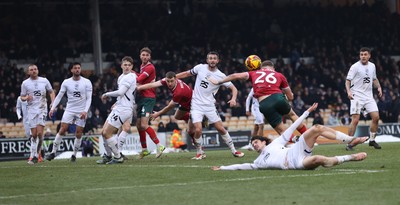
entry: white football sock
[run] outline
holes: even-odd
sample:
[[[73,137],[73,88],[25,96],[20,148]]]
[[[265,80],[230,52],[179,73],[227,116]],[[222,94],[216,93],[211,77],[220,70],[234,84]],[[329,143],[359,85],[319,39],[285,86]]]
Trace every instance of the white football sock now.
[[[81,147],[81,144],[82,138],[78,139],[79,138],[75,138],[74,142],[74,146],[73,155],[76,156],[77,152],[78,152],[80,147]]]
[[[231,149],[232,153],[235,153],[237,151],[234,146],[232,139],[230,136],[229,132],[228,131],[225,135],[221,135],[221,136],[230,149]]]
[[[31,155],[32,157],[36,157],[38,156],[37,153],[37,145],[36,141],[37,137],[35,140],[32,136],[31,141]]]
[[[62,140],[62,136],[57,133],[55,138],[53,142],[53,148],[51,153],[56,153],[60,145]]]
[[[202,137],[201,137],[197,139],[196,138],[194,139],[195,143],[195,146],[197,150],[197,154],[201,154],[203,153],[202,148]]]
[[[106,140],[108,145],[109,146],[111,150],[114,155],[115,158],[120,158],[121,156],[120,157],[120,152],[118,150],[118,143],[115,137],[112,137]]]
[[[351,155],[343,155],[341,156],[335,156],[338,160],[338,164],[340,164],[344,162],[350,161],[351,159]]]
[[[338,140],[345,143],[348,143],[352,141],[354,137],[351,137],[339,131],[336,131],[336,140]]]
[[[376,133],[372,132],[370,132],[370,139],[368,140],[373,141],[375,141],[376,135]]]
[[[106,139],[104,139],[104,143],[103,143],[105,150],[105,155],[109,157],[113,156],[112,155],[112,151],[110,147],[109,148],[107,141],[106,143]]]
[[[128,133],[124,131],[123,131],[119,134],[118,139],[118,151],[121,152],[122,150],[122,148],[126,141],[126,136],[127,138]]]

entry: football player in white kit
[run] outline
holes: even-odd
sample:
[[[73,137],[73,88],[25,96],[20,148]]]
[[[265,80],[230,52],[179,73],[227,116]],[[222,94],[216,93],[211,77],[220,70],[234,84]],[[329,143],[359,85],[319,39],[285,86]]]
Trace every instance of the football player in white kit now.
[[[28,117],[28,125],[31,131],[31,153],[27,164],[34,164],[38,162],[38,156],[39,158],[38,150],[39,152],[43,141],[43,132],[45,124],[47,113],[47,104],[46,93],[49,93],[51,100],[51,104],[53,104],[55,98],[55,94],[49,81],[45,78],[37,76],[39,73],[37,65],[31,64],[28,67],[28,73],[30,77],[28,79],[24,80],[21,86],[21,92],[20,96],[22,101],[27,101],[28,103],[27,107]],[[37,143],[37,139],[39,136],[39,143]]]
[[[215,79],[221,79],[227,76],[219,70],[217,66],[219,62],[219,53],[212,51],[207,54],[207,64],[198,64],[190,70],[182,72],[175,76],[179,79],[197,75],[192,98],[190,114],[191,114],[191,118],[195,128],[194,141],[197,151],[197,155],[192,159],[200,160],[207,157],[202,149],[202,120],[205,115],[208,119],[210,124],[213,124],[225,142],[231,150],[234,157],[243,157],[244,153],[236,150],[232,140],[228,132],[223,125],[220,117],[215,106],[215,100],[214,96],[217,92],[221,85],[215,85],[209,82],[207,78],[211,77]],[[232,97],[229,103],[231,107],[236,106],[237,91],[236,87],[230,82],[222,84],[232,90]]]
[[[264,115],[260,112],[259,107],[259,103],[257,98],[253,97],[254,93],[254,89],[252,87],[246,99],[245,109],[246,111],[246,115],[248,116],[253,115],[254,119],[254,125],[251,137],[258,136],[263,136],[264,128]],[[245,148],[250,151],[254,150],[254,149],[251,144],[250,140],[249,144],[242,148]],[[251,106],[251,112],[250,109],[250,104]]]
[[[327,167],[331,167],[349,161],[359,161],[364,160],[368,155],[364,152],[348,155],[329,157],[321,155],[312,155],[312,150],[317,139],[320,135],[332,140],[336,140],[354,145],[362,143],[366,141],[369,137],[352,137],[343,133],[321,125],[315,125],[302,134],[297,142],[289,148],[285,147],[285,145],[289,140],[295,130],[309,114],[317,108],[318,104],[314,103],[309,109],[302,114],[289,128],[285,130],[283,134],[271,142],[267,142],[267,138],[260,136],[252,137],[252,144],[255,150],[260,154],[253,163],[236,164],[225,166],[213,166],[212,170],[245,170],[268,169],[280,169],[284,170],[291,169],[295,169],[312,170],[320,166]]]
[[[370,133],[369,146],[372,146],[376,149],[381,149],[381,147],[375,140],[378,127],[378,123],[380,118],[379,113],[378,107],[373,95],[373,85],[377,89],[379,97],[382,97],[382,89],[376,74],[376,69],[375,64],[369,61],[371,54],[371,49],[364,47],[360,49],[359,56],[360,60],[351,66],[347,76],[345,85],[348,96],[350,100],[350,114],[352,118],[348,133],[351,136],[353,136],[356,130],[360,117],[361,112],[369,114],[372,120],[370,127]],[[347,145],[345,150],[353,150],[353,147],[351,145]]]
[[[245,107],[247,116],[253,115],[255,119],[253,132],[252,135],[253,136],[263,136],[264,120],[264,115],[260,112],[259,107],[259,103],[257,98],[253,97],[254,93],[254,91],[252,87],[251,89],[246,100],[246,105]],[[250,110],[250,103],[252,103],[251,108],[251,113]]]
[[[23,125],[25,130],[25,135],[28,139],[30,136],[30,129],[28,119],[27,107],[28,103],[26,101],[22,101],[20,95],[17,99],[16,109],[16,113],[19,121],[22,118]]]
[[[136,102],[135,103],[136,80],[137,76],[132,72],[133,58],[127,56],[122,59],[122,63],[121,67],[123,72],[118,80],[118,90],[110,92],[104,93],[102,96],[103,100],[109,97],[117,97],[117,101],[114,106],[105,123],[102,130],[102,134],[104,142],[105,152],[102,159],[97,161],[98,164],[108,164],[123,163],[124,159],[121,155],[118,149],[118,143],[117,139],[112,135],[116,134],[123,124],[127,121],[131,122]],[[112,155],[115,157],[112,160]]]
[[[72,74],[72,77],[64,80],[49,113],[49,117],[52,117],[57,107],[66,92],[68,102],[67,100],[66,108],[61,120],[61,124],[60,129],[55,138],[53,144],[52,152],[45,158],[50,161],[55,158],[58,149],[61,143],[63,137],[68,129],[69,124],[76,124],[76,130],[73,151],[70,161],[75,163],[76,159],[76,155],[78,151],[81,146],[81,140],[83,131],[86,123],[87,115],[89,109],[91,104],[92,98],[92,84],[89,79],[85,78],[81,75],[81,63],[75,62],[70,66],[70,70]]]

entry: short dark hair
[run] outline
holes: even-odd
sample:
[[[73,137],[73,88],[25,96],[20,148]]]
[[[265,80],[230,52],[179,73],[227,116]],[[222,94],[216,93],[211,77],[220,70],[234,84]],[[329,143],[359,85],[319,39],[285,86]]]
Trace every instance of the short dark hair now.
[[[69,65],[69,70],[70,70],[76,65],[82,66],[80,65],[82,64],[78,62],[74,62]]]
[[[166,78],[170,78],[168,79],[172,78],[176,78],[176,76],[175,72],[171,71],[170,71],[166,73]]]
[[[362,47],[360,50],[360,52],[366,52],[371,53],[371,49],[367,47]]]
[[[274,67],[274,63],[270,60],[266,60],[262,62],[261,67],[266,67],[267,66]]]
[[[133,58],[129,56],[126,56],[122,58],[122,61],[127,61],[131,63],[132,65],[133,63]]]
[[[216,51],[210,51],[207,55],[208,58],[208,55],[216,55],[219,59],[219,53]]]
[[[150,54],[151,54],[151,49],[148,47],[143,47],[140,51],[140,55],[142,52],[146,52]]]

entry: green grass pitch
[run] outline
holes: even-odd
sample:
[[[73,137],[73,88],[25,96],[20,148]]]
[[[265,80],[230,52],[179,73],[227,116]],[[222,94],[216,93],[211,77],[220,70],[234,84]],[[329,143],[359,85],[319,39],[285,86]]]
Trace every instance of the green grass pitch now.
[[[163,155],[159,160],[152,155],[140,160],[135,156],[129,156],[129,160],[120,165],[98,165],[94,162],[100,157],[77,159],[76,163],[72,163],[67,160],[55,160],[34,165],[29,165],[25,161],[0,162],[0,204],[149,204],[170,205],[185,204],[196,205],[227,204],[225,205],[240,204],[252,205],[259,204],[275,204],[318,205],[323,204],[342,205],[357,205],[400,204],[400,143],[381,143],[382,149],[377,151],[365,144],[356,147],[357,152],[364,151],[368,153],[367,159],[361,162],[347,163],[331,168],[319,168],[313,171],[295,170],[219,171],[213,171],[209,168],[214,165],[226,165],[236,163],[252,162],[258,154],[250,151],[245,151],[246,156],[242,158],[234,158],[228,150],[206,151],[207,158],[199,161],[191,160],[195,153],[171,153]],[[329,156],[341,155],[351,153],[344,150],[344,145],[319,145],[314,150],[314,154],[321,154]]]

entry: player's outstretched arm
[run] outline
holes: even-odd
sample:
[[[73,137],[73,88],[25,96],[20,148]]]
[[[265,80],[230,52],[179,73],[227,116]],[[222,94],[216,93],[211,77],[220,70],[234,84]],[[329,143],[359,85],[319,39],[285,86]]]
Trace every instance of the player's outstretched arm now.
[[[308,115],[318,107],[318,103],[313,103],[313,105],[309,108],[300,116],[299,117],[295,122],[286,129],[282,135],[283,138],[286,142],[290,140],[290,136],[291,137],[293,133],[296,129],[303,121]]]
[[[161,110],[150,115],[150,118],[153,120],[162,115],[173,109],[175,106],[175,104],[173,100],[171,100],[168,105]]]
[[[223,79],[218,81],[214,79],[207,79],[211,82],[216,85],[223,84],[223,83],[235,80],[247,80],[248,78],[248,74],[247,72],[244,72],[240,73],[235,73],[230,75]]]
[[[124,95],[128,90],[129,88],[126,86],[122,86],[120,87],[119,88],[119,89],[115,91],[104,93],[102,96],[102,98],[112,97],[116,97]]]
[[[190,71],[189,69],[188,71],[186,71],[176,74],[176,78],[179,79],[187,78],[188,77],[193,76],[191,72]]]
[[[146,84],[137,86],[137,90],[140,91],[149,89],[159,87],[163,86],[162,85],[161,81],[160,80],[152,83],[150,83]]]
[[[229,88],[231,89],[232,93],[232,98],[227,102],[231,105],[229,106],[232,107],[236,106],[236,102],[238,91],[236,87],[232,84],[231,85]]]
[[[215,171],[222,170],[227,170],[231,171],[236,170],[254,170],[258,169],[255,165],[255,164],[248,163],[245,163],[241,164],[236,164],[225,166],[214,166],[210,168]]]

